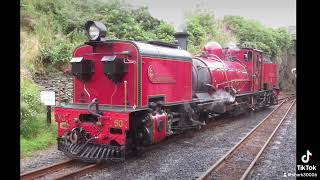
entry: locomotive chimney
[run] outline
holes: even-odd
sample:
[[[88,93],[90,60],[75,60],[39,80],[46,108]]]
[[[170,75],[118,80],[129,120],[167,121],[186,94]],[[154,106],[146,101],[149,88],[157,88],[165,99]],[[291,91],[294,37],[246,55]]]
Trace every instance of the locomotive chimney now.
[[[178,46],[182,49],[187,50],[188,41],[187,36],[188,38],[188,33],[186,32],[177,32],[176,34],[175,32],[175,36]]]

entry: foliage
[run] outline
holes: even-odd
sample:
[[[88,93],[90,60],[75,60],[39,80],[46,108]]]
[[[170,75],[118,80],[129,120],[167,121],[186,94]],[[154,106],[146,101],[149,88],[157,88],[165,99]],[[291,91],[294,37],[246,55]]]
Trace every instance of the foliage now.
[[[173,26],[163,21],[157,19],[151,16],[146,7],[135,9],[124,2],[119,0],[108,1],[84,0],[85,1],[69,0],[21,0],[21,24],[22,30],[32,33],[37,34],[40,42],[39,48],[40,55],[36,58],[43,63],[47,70],[53,67],[59,70],[63,69],[72,55],[73,50],[78,46],[84,43],[87,39],[84,29],[84,25],[86,21],[91,20],[101,21],[106,24],[108,30],[107,39],[118,39],[142,41],[155,40],[160,40],[170,42],[174,42],[174,30]]]
[[[37,36],[34,34],[29,33],[25,31],[21,31],[20,34],[21,38],[20,49],[20,61],[23,67],[33,74],[38,73],[42,73],[44,72],[44,68],[42,63],[40,60],[40,44],[38,36]]]
[[[57,134],[57,124],[53,122],[50,127],[47,126],[46,119],[46,114],[44,105],[40,101],[40,93],[39,89],[36,84],[32,81],[30,76],[25,76],[25,72],[24,74],[22,70],[21,85],[20,110],[20,134],[21,152],[22,156],[26,156],[30,155],[33,151],[45,148],[49,145],[54,143],[56,139]]]
[[[214,19],[214,16],[212,12],[206,11],[198,11],[194,12],[191,12],[191,13],[187,15],[187,31],[189,35],[189,50],[194,53],[199,53],[201,49],[206,43],[211,41],[215,41],[219,43],[223,46],[229,41],[230,41],[232,37],[230,37],[225,33],[223,31],[219,22]]]
[[[84,0],[80,1],[74,0],[21,0],[21,28],[29,34],[35,34],[38,41],[38,49],[39,55],[35,56],[33,61],[38,63],[31,68],[35,72],[43,73],[43,65],[46,69],[51,68],[60,70],[63,69],[72,55],[73,50],[87,40],[83,26],[87,20],[95,20],[104,22],[108,29],[107,37],[110,39],[118,39],[144,41],[153,40],[160,40],[170,42],[174,42],[174,30],[173,26],[163,21],[152,17],[146,7],[136,8],[132,7],[122,0],[111,0],[107,1],[99,0]],[[233,32],[242,46],[249,47],[259,48],[269,53],[274,56],[279,54],[284,49],[288,49],[291,44],[291,37],[285,29],[276,29],[268,28],[256,21],[237,16],[226,16],[222,22],[215,20],[212,12],[198,10],[187,15],[187,30],[189,34],[189,50],[193,53],[198,53],[205,44],[210,41],[216,41],[223,46],[234,38],[223,29],[225,25]]]
[[[32,81],[28,79],[22,78],[21,81],[21,98],[20,102],[21,106],[20,109],[21,113],[20,126],[20,132],[23,137],[30,138],[35,137],[40,131],[44,123],[40,122],[44,119],[45,115],[44,106],[41,104],[40,99],[40,95],[38,87]]]
[[[284,50],[290,48],[292,40],[290,35],[286,29],[282,28],[275,29],[266,27],[259,22],[254,20],[247,19],[243,17],[237,16],[225,16],[223,21],[232,32],[234,32],[240,44],[244,47],[257,48],[262,50],[268,53],[273,56],[277,56]]]

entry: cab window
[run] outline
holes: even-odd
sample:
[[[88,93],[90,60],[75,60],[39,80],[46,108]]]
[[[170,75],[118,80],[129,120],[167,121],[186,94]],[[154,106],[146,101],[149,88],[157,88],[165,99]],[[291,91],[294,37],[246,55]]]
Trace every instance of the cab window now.
[[[252,59],[252,52],[250,51],[246,52],[244,55],[244,59],[246,62],[250,62]]]
[[[261,61],[259,53],[258,55],[257,53],[254,57],[254,61],[255,67],[257,70],[259,66],[258,66]]]

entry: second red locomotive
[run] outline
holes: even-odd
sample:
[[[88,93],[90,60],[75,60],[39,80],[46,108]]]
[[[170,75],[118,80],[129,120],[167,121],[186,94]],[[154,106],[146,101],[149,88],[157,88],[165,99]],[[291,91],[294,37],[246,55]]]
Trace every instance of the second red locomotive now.
[[[72,71],[74,78],[74,100],[72,104],[62,105],[55,108],[55,119],[58,124],[58,149],[64,152],[67,156],[84,161],[91,162],[110,160],[123,160],[127,152],[138,150],[142,147],[156,143],[171,135],[183,132],[185,130],[204,126],[209,117],[225,113],[240,113],[251,109],[255,109],[270,105],[277,104],[278,89],[276,89],[277,77],[277,66],[266,59],[262,51],[251,49],[238,49],[222,48],[218,43],[209,43],[204,47],[202,56],[192,57],[186,50],[187,41],[183,33],[177,34],[179,46],[155,41],[149,42],[142,42],[118,40],[106,40],[106,27],[100,22],[90,21],[85,24],[90,40],[75,50],[71,61]]]

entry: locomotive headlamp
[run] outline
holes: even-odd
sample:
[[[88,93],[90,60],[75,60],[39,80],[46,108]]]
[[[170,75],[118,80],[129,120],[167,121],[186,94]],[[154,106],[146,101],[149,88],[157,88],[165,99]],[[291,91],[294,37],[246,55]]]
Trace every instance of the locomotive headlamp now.
[[[106,39],[106,34],[107,30],[106,26],[102,23],[97,21],[89,21],[85,24],[85,28],[87,32],[87,34],[88,36],[91,41],[105,41]]]

